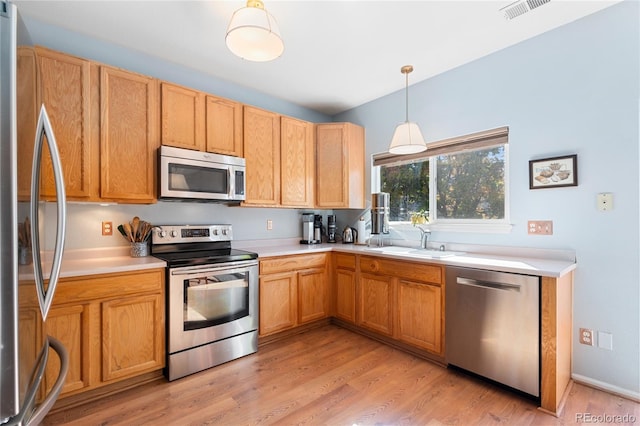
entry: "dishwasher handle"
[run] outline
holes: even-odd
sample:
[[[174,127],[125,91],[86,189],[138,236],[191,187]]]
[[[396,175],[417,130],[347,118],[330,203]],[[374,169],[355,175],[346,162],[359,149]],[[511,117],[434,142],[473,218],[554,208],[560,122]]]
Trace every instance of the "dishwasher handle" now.
[[[520,292],[520,285],[515,284],[501,283],[490,281],[473,279],[469,278],[460,277],[456,277],[456,281],[458,284],[482,288],[490,288],[498,290],[511,291]]]

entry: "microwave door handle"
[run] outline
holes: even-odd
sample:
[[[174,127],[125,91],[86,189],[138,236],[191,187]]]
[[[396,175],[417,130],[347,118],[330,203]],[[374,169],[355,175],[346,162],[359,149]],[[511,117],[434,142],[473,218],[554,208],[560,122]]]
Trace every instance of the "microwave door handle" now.
[[[30,210],[31,219],[32,252],[34,267],[34,276],[39,304],[43,320],[45,321],[52,303],[58,281],[63,254],[66,223],[66,196],[61,161],[55,138],[46,109],[43,103],[39,115],[35,138],[32,171]],[[48,287],[45,289],[42,269],[39,232],[39,214],[38,209],[40,193],[40,178],[42,159],[42,154],[45,136],[52,162],[57,200],[57,217],[56,240]]]
[[[233,175],[232,171],[232,167],[228,167],[227,170],[227,195],[229,199],[233,199],[233,192],[235,191],[234,186],[234,184],[232,180],[232,175]]]

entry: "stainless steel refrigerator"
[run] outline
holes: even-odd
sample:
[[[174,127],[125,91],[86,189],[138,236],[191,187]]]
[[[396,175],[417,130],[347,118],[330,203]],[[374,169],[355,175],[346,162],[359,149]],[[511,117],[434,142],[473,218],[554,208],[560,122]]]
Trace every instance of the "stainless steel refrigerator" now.
[[[52,304],[61,267],[64,244],[66,216],[66,200],[60,160],[53,131],[44,106],[38,104],[37,60],[27,32],[19,16],[16,5],[0,0],[0,424],[30,425],[40,423],[54,403],[64,383],[68,368],[68,353],[60,342],[47,334],[47,317]],[[53,176],[55,197],[48,196],[46,202],[40,198],[43,171]],[[44,238],[55,233],[55,238],[49,244]]]

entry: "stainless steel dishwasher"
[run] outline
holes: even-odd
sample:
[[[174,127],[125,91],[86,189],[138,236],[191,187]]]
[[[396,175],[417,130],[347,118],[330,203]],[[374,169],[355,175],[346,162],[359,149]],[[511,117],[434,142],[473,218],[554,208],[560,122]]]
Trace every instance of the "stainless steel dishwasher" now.
[[[446,359],[449,364],[501,383],[535,397],[540,397],[540,277],[457,267],[446,267]]]

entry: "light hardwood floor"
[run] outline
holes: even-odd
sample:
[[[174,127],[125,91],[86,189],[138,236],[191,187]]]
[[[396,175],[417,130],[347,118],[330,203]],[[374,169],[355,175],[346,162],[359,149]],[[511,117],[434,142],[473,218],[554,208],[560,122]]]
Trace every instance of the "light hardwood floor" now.
[[[640,424],[640,404],[578,384],[574,384],[561,418],[557,418],[538,410],[535,403],[496,386],[420,359],[336,326],[329,325],[262,346],[257,353],[173,382],[157,381],[97,401],[48,415],[44,423],[51,425],[281,425],[297,424],[318,425],[472,425],[481,424],[524,425],[560,425],[585,423],[588,416],[634,416],[636,424]]]

